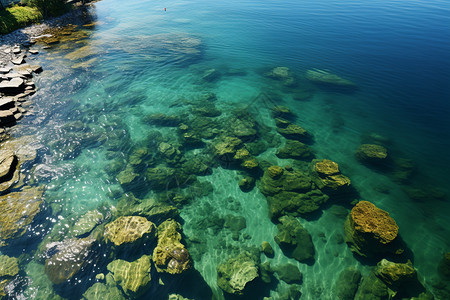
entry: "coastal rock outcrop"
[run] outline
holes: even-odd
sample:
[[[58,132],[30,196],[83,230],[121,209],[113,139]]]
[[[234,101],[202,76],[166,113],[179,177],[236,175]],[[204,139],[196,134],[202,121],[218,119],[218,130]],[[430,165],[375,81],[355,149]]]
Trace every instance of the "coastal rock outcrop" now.
[[[377,253],[382,253],[386,252],[391,253],[400,254],[404,251],[398,247],[397,241],[398,231],[398,226],[393,218],[385,211],[378,208],[373,204],[367,201],[360,201],[351,211],[345,223],[346,240],[352,251],[362,256],[371,256]]]
[[[232,257],[223,263],[218,265],[217,270],[217,282],[220,288],[229,294],[240,295],[245,295],[246,288],[259,277],[258,265],[259,263],[257,257],[246,250],[235,257]]]

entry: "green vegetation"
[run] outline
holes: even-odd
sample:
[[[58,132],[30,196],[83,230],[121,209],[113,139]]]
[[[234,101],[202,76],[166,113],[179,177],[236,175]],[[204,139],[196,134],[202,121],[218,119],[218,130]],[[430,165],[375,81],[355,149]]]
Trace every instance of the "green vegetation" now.
[[[2,11],[0,11],[0,34],[5,34],[30,24],[40,22],[43,18],[58,16],[67,12],[73,7],[62,0],[31,0],[29,1],[23,2],[19,5],[9,7]]]
[[[5,34],[30,24],[38,22],[44,18],[42,14],[37,7],[19,6],[13,6],[15,7],[6,8],[6,10],[0,12],[0,33]]]

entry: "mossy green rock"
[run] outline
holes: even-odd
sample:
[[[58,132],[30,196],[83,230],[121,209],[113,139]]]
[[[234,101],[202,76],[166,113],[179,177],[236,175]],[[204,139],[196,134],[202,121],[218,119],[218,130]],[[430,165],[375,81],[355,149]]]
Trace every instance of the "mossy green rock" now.
[[[153,189],[159,191],[168,189],[176,187],[181,187],[187,185],[195,181],[195,176],[183,173],[183,172],[173,168],[163,167],[158,167],[154,168],[147,168],[146,173],[147,184]]]
[[[0,196],[0,247],[6,245],[8,239],[17,238],[24,234],[28,226],[33,220],[36,215],[40,212],[40,208],[43,201],[42,195],[43,193],[43,189],[36,187],[31,188],[25,188],[20,192],[15,192]]]
[[[375,275],[379,278],[385,283],[389,286],[400,286],[406,284],[411,283],[417,279],[417,273],[412,264],[410,260],[406,263],[396,263],[389,261],[383,258],[377,265],[374,271]]]
[[[269,72],[265,73],[265,76],[280,81],[283,85],[288,86],[293,86],[296,84],[296,80],[293,72],[287,67],[276,67],[269,71]]]
[[[121,171],[117,177],[117,179],[122,186],[132,185],[138,177],[140,175],[136,173],[133,167],[129,163],[123,171]]]
[[[231,258],[225,262],[217,266],[217,283],[221,289],[230,294],[239,295],[245,295],[245,287],[259,277],[258,266],[258,261],[256,257],[247,251],[244,251],[237,256]]]
[[[306,193],[288,192],[283,191],[273,196],[269,196],[267,197],[269,205],[269,214],[272,219],[276,219],[284,215],[300,216],[304,216],[317,210],[320,209],[320,206],[328,201],[329,197],[321,192],[320,190],[312,190]]]
[[[139,216],[144,217],[150,221],[155,223],[159,223],[167,219],[176,217],[179,213],[178,209],[174,206],[159,202],[153,198],[141,199],[136,198],[132,193],[128,193],[124,195],[119,199],[117,207],[118,214],[122,216]]]
[[[73,236],[80,236],[90,232],[102,221],[104,217],[102,213],[101,213],[97,210],[91,210],[93,211],[89,211],[78,219],[70,231]]]
[[[265,171],[261,181],[260,189],[263,194],[267,196],[270,195],[270,196],[274,195],[283,191],[298,192],[305,192],[311,189],[311,181],[309,177],[302,173],[297,171],[290,171],[284,170],[280,167],[276,166],[271,166]]]
[[[269,257],[273,257],[274,253],[274,251],[272,247],[269,242],[265,241],[263,241],[261,245],[261,250],[265,255]]]
[[[277,132],[284,136],[286,139],[299,140],[297,141],[307,140],[310,136],[308,132],[304,129],[298,125],[294,124],[290,124],[284,128],[280,128],[280,127],[277,128]]]
[[[105,299],[118,300],[124,300],[126,299],[120,290],[115,286],[110,286],[103,283],[97,282],[88,289],[83,295],[83,299],[88,300],[101,300]]]
[[[288,216],[284,216],[279,219],[281,223],[277,225],[278,233],[275,237],[275,241],[280,247],[282,249],[286,256],[293,258],[300,262],[306,262],[314,259],[315,252],[314,247],[311,236],[308,232],[300,223],[296,218]]]
[[[151,256],[144,255],[136,261],[130,262],[119,259],[112,262],[108,264],[107,268],[112,274],[115,282],[117,282],[122,288],[125,293],[130,296],[138,296],[145,292],[148,288],[151,280]]]
[[[276,274],[278,275],[279,279],[289,284],[294,283],[301,283],[302,279],[302,274],[296,265],[294,265],[289,263],[274,268]]]
[[[450,252],[448,252],[444,254],[444,255],[438,266],[438,271],[441,277],[448,280],[450,279]]]
[[[365,163],[379,163],[383,161],[387,158],[388,154],[386,148],[380,145],[374,144],[364,144],[360,146],[357,148],[355,155],[358,160]]]
[[[285,146],[281,148],[278,149],[276,153],[277,157],[284,159],[292,158],[293,159],[308,159],[313,157],[314,155],[311,149],[305,144],[299,141],[293,140],[287,140]]]
[[[333,293],[338,300],[353,300],[358,289],[361,278],[361,272],[358,270],[350,267],[342,271],[339,275],[334,284]]]
[[[18,262],[17,258],[4,255],[0,255],[0,278],[5,277],[12,277],[18,274],[19,270],[18,266]]]
[[[347,177],[339,172],[339,168],[337,163],[327,159],[321,160],[313,160],[311,164],[311,176],[312,180],[316,185],[320,189],[325,192],[330,194],[341,193],[347,191],[351,184],[351,180]]]
[[[164,126],[175,127],[179,125],[182,121],[182,120],[179,116],[173,115],[168,115],[161,113],[155,113],[157,114],[152,114],[144,118],[144,121],[152,125]]]
[[[170,219],[165,221],[160,225],[159,225],[157,230],[158,234],[158,242],[153,253],[153,260],[158,272],[165,272],[171,274],[180,274],[191,268],[191,260],[189,252],[181,242],[182,237],[180,232],[181,230],[181,225],[174,220]]]
[[[117,246],[129,243],[133,243],[142,238],[154,238],[156,231],[156,226],[145,218],[138,216],[123,216],[110,223],[105,226],[105,230],[104,235],[107,240],[113,242]]]
[[[45,261],[45,272],[54,284],[60,284],[70,279],[89,263],[88,257],[91,255],[91,249],[95,242],[95,238],[89,237],[82,239],[68,239],[61,242],[56,242],[54,247],[58,252]]]
[[[357,300],[386,300],[391,299],[390,295],[391,291],[389,289],[381,280],[377,278],[372,271],[370,274],[364,277],[360,286],[354,299]]]
[[[245,192],[251,191],[254,188],[256,180],[252,177],[247,176],[239,181],[238,184],[241,190]]]

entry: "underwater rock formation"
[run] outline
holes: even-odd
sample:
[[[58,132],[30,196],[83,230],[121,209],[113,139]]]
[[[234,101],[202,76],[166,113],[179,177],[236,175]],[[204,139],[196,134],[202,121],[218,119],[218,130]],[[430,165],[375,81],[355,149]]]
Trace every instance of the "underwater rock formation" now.
[[[261,251],[268,257],[273,257],[274,255],[274,251],[272,247],[269,242],[265,241],[263,241],[261,245]]]
[[[278,276],[280,280],[281,280],[289,284],[293,283],[297,283],[298,284],[302,282],[302,278],[303,276],[297,266],[289,263],[279,266],[273,268],[273,269]]]
[[[349,267],[342,271],[339,275],[335,282],[333,290],[333,294],[336,295],[336,299],[343,300],[353,300],[358,289],[361,278],[361,273],[359,270]]]
[[[394,292],[389,289],[381,280],[377,278],[373,272],[370,272],[370,274],[364,277],[361,283],[356,295],[354,299],[357,300],[384,300],[393,299],[390,297],[394,296]]]
[[[287,140],[285,146],[277,150],[276,155],[278,157],[284,159],[290,158],[295,159],[309,159],[313,157],[314,155],[312,151],[308,146],[301,142],[294,140]]]
[[[168,115],[161,113],[155,113],[157,114],[152,114],[148,116],[144,117],[143,121],[149,124],[154,125],[172,127],[177,127],[183,120],[182,116],[174,115]]]
[[[304,263],[313,260],[314,258],[315,251],[311,236],[305,228],[301,224],[296,218],[288,216],[283,216],[278,220],[282,223],[277,225],[278,230],[278,234],[274,237],[275,241],[280,247],[285,255],[288,257],[293,258],[300,262]]]
[[[327,159],[321,160],[313,160],[311,166],[312,179],[319,189],[327,193],[332,194],[344,192],[350,187],[351,182],[349,178],[340,172],[339,167],[337,163]]]
[[[229,259],[225,262],[217,266],[217,283],[221,289],[230,294],[239,295],[245,295],[245,291],[249,284],[259,277],[258,266],[259,263],[258,258],[253,255],[248,251],[244,251],[237,256]]]
[[[18,238],[24,234],[36,215],[40,212],[40,208],[43,201],[42,195],[44,191],[40,188],[36,187],[32,188],[28,187],[19,192],[15,192],[0,196],[0,247],[6,245],[8,239]]]
[[[352,251],[362,256],[371,256],[377,253],[391,253],[400,254],[404,251],[398,248],[398,246],[396,242],[398,234],[398,226],[392,217],[385,211],[378,208],[373,204],[367,201],[360,201],[351,211],[345,222],[345,226],[346,240]]]
[[[0,255],[0,298],[7,295],[6,294],[5,287],[13,278],[15,276],[19,273],[18,261],[17,258],[4,255]]]
[[[165,272],[171,274],[180,274],[190,269],[192,264],[189,252],[181,242],[182,237],[180,232],[181,230],[181,225],[174,220],[170,219],[163,222],[157,229],[158,237],[158,241],[153,253],[153,260],[158,272]]]
[[[162,221],[170,218],[174,218],[179,215],[178,209],[174,206],[159,202],[152,198],[143,199],[143,200],[136,198],[132,193],[128,193],[121,197],[118,202],[117,209],[118,214],[122,216],[139,216],[144,217],[154,223],[157,224],[161,223]]]
[[[107,268],[112,274],[114,281],[121,286],[124,292],[129,296],[137,297],[142,294],[148,289],[151,278],[151,256],[144,255],[137,260],[132,262],[119,259],[112,262],[108,264]]]
[[[305,76],[307,79],[313,82],[318,84],[334,86],[341,87],[348,87],[352,88],[356,87],[355,83],[349,80],[340,77],[340,76],[336,75],[324,70],[317,69],[313,69],[311,70],[307,70]]]
[[[378,164],[384,161],[385,161],[388,156],[387,149],[384,147],[380,145],[374,144],[364,144],[359,146],[355,153],[356,158],[360,161],[364,163],[373,164]]]
[[[103,214],[97,210],[91,210],[86,213],[79,218],[71,229],[71,233],[75,236],[81,236],[85,234],[90,233],[104,218]]]
[[[124,300],[126,299],[124,295],[122,293],[117,286],[113,285],[110,285],[99,282],[97,282],[86,290],[86,291],[83,295],[84,299],[89,300],[101,300],[105,299]]]
[[[145,218],[138,216],[123,216],[110,223],[105,226],[105,230],[104,235],[105,239],[112,242],[117,246],[124,244],[133,243],[141,239],[151,238],[155,236],[156,230],[156,226]]]
[[[271,218],[275,220],[279,217],[285,215],[291,215],[296,216],[308,214],[319,209],[321,204],[325,203],[329,197],[316,189],[312,189],[311,179],[301,172],[293,170],[289,171],[278,166],[270,166],[264,173],[259,186],[261,191],[267,198],[269,206],[269,213]]]
[[[412,264],[410,260],[406,263],[396,263],[389,261],[383,258],[377,265],[374,271],[375,275],[379,278],[385,283],[389,286],[394,286],[398,287],[406,284],[410,284],[417,279],[417,273]]]
[[[442,277],[447,280],[450,280],[450,252],[448,252],[444,254],[444,255],[438,266],[438,271],[441,277]]]
[[[288,86],[294,86],[296,83],[296,79],[294,74],[288,67],[284,67],[280,66],[281,67],[276,67],[269,71],[269,72],[265,73],[265,76],[280,81],[283,85]]]
[[[93,237],[86,237],[88,238],[78,239],[74,238],[65,240],[61,242],[55,242],[46,246],[57,252],[45,261],[45,272],[54,284],[60,284],[72,278],[76,274],[90,263],[89,259],[92,247],[96,241]]]

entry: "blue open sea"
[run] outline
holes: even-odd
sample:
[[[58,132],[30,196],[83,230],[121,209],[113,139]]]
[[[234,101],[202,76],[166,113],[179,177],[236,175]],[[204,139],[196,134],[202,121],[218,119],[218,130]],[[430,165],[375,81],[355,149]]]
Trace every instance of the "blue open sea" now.
[[[11,139],[29,135],[37,151],[37,159],[22,166],[24,184],[45,188],[43,205],[24,234],[0,247],[0,254],[18,258],[20,272],[7,285],[5,299],[169,299],[169,295],[178,294],[178,299],[411,299],[423,292],[435,299],[450,299],[450,281],[437,271],[450,248],[450,2],[441,0],[386,1],[328,0],[207,1],[203,0],[102,0],[87,8],[82,38],[65,41],[46,49],[38,42],[34,47],[41,52],[29,60],[42,66],[44,71],[33,78],[38,90],[26,107],[29,112],[11,131]],[[290,257],[276,242],[279,220],[270,217],[268,200],[262,192],[264,172],[270,164],[310,173],[312,159],[280,158],[277,152],[289,139],[278,133],[273,111],[278,106],[289,108],[288,119],[306,130],[311,138],[306,143],[316,159],[329,159],[337,163],[341,172],[351,180],[352,192],[331,196],[313,214],[294,216],[309,233],[315,251],[312,259],[302,263]],[[345,240],[344,221],[357,200],[365,200],[388,212],[397,224],[406,251],[400,262],[411,260],[422,288],[416,293],[412,285],[393,296],[355,293],[346,298],[339,294],[338,279],[342,271],[352,269],[362,273],[361,289],[382,257],[362,257],[352,252]],[[111,269],[111,262],[121,259],[132,263],[144,254],[153,255],[156,239],[115,248],[103,235],[105,226],[122,216],[143,215],[157,226],[171,216],[181,225],[182,243],[190,254],[193,268],[185,274],[171,274],[157,270],[152,260],[151,278],[137,293],[124,288],[128,273],[121,279]],[[218,279],[218,267],[243,253],[255,252],[259,275],[240,296],[224,290]],[[217,154],[217,145],[226,138],[240,119],[235,116],[245,116],[241,130],[257,130],[242,141],[259,164],[258,171],[245,169],[231,157]],[[388,157],[383,166],[361,163],[354,155],[361,144],[378,144],[387,149]],[[59,270],[68,278],[60,282],[50,281],[49,260],[68,248],[76,249],[67,254]],[[156,214],[155,218],[136,210],[138,203],[150,203],[177,207],[179,214]],[[347,85],[314,81],[309,75],[311,70],[320,70],[347,80]],[[95,244],[83,253],[82,268],[77,268],[76,240],[95,237]],[[281,265],[296,265],[303,278],[292,283],[281,279]],[[80,235],[73,232],[77,221],[98,212],[92,228]],[[239,187],[240,180],[249,176],[256,179],[256,186],[246,192]],[[268,262],[274,271],[269,283],[262,280],[261,265]],[[162,170],[180,175],[156,180],[148,172]],[[274,254],[270,257],[258,251],[265,240],[273,247]],[[278,66],[287,76],[272,75]],[[195,143],[185,137],[194,133]],[[95,295],[91,286],[101,287]]]

